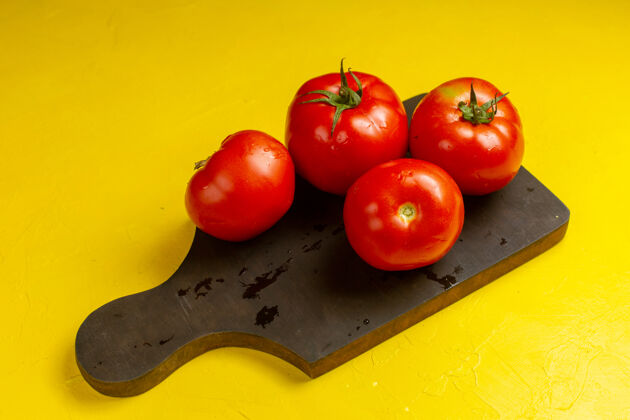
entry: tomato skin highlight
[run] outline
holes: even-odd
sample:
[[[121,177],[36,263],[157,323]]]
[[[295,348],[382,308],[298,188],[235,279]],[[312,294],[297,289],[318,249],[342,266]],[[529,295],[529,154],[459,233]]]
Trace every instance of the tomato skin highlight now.
[[[442,169],[429,162],[413,159],[398,159],[374,167],[359,178],[349,189],[344,204],[343,217],[347,237],[352,247],[363,260],[375,268],[390,271],[414,269],[434,263],[443,257],[453,246],[463,227],[464,215],[464,208],[462,195],[454,180]]]
[[[296,172],[319,189],[342,196],[357,178],[375,165],[404,156],[408,148],[408,125],[405,110],[394,90],[377,77],[365,73],[355,72],[354,74],[361,82],[363,89],[361,103],[355,108],[343,110],[331,137],[331,129],[336,108],[324,103],[302,103],[322,96],[321,94],[307,93],[316,90],[324,90],[338,93],[341,84],[340,73],[332,73],[314,78],[301,85],[288,109],[285,141],[296,166]],[[357,90],[358,86],[348,72],[347,75],[350,89]]]
[[[188,184],[185,197],[186,209],[193,222],[203,231],[217,238],[230,241],[243,241],[256,236],[273,226],[287,211],[293,202],[295,186],[295,175],[293,162],[285,146],[274,138],[262,132],[253,130],[246,130],[229,135],[222,143],[220,149],[211,156],[202,168],[195,172]]]
[[[462,193],[472,195],[484,195],[501,189],[512,180],[520,168],[524,151],[524,141],[521,121],[516,109],[507,96],[497,103],[497,112],[493,120],[489,123],[474,124],[464,119],[458,105],[459,101],[470,102],[471,82],[480,105],[502,94],[495,86],[485,80],[474,78],[459,78],[444,83],[434,89],[423,98],[413,113],[409,134],[410,151],[414,158],[430,161],[445,169],[456,181]]]

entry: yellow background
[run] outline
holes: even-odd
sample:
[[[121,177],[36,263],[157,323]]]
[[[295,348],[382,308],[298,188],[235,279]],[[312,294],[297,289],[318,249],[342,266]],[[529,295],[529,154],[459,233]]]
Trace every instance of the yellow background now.
[[[4,1],[0,3],[0,293],[1,341],[0,418],[159,418],[276,419],[293,417],[367,419],[401,418],[630,418],[630,377],[629,138],[630,1],[441,1],[283,2],[143,1]],[[283,140],[285,111],[294,92],[308,78],[336,70],[342,55],[354,69],[379,75],[405,99],[459,76],[481,76],[507,91],[522,116],[526,141],[524,165],[565,202],[572,212],[568,234],[559,245],[490,285],[314,381],[286,362],[256,351],[231,348],[211,351],[187,364],[154,389],[138,397],[117,400],[93,391],[79,375],[72,350],[79,323],[93,310],[112,299],[155,286],[170,276],[181,262],[191,242],[194,229],[183,208],[183,192],[194,162],[213,152],[226,134],[253,127]]]

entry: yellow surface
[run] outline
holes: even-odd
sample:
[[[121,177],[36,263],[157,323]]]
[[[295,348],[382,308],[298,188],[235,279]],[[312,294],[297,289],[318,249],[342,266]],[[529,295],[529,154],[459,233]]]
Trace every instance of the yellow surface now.
[[[158,418],[277,419],[290,417],[368,419],[401,418],[630,418],[630,342],[629,183],[630,3],[626,1],[433,2],[302,2],[102,1],[6,1],[0,3],[0,277],[1,341],[0,418]],[[481,290],[318,379],[310,380],[293,366],[271,356],[246,349],[219,349],[198,357],[148,393],[129,399],[108,398],[92,390],[78,373],[72,348],[79,324],[93,310],[112,299],[160,284],[177,268],[191,243],[194,228],[185,213],[182,196],[194,162],[209,155],[227,134],[246,128],[260,129],[282,140],[286,108],[297,87],[306,79],[336,69],[342,55],[354,69],[379,75],[405,99],[457,76],[479,76],[508,91],[522,118],[526,137],[525,166],[565,202],[572,212],[568,234],[558,246]]]

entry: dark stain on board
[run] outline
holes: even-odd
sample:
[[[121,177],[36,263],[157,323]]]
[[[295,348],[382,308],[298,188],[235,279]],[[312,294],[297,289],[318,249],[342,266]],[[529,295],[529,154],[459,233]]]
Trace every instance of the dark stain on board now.
[[[267,287],[272,284],[277,280],[279,276],[287,271],[292,258],[288,258],[284,263],[279,266],[274,270],[265,273],[255,278],[253,283],[246,284],[242,283],[243,287],[246,287],[246,289],[242,296],[245,300],[246,299],[260,298],[260,292]]]
[[[199,297],[206,296],[208,292],[208,291],[212,290],[211,284],[213,279],[210,277],[198,282],[195,286],[194,289],[195,294],[196,293],[195,299],[198,299]]]
[[[502,246],[506,244],[507,244],[507,240],[506,239],[502,237],[500,241],[500,245]]]
[[[438,278],[437,274],[427,267],[423,269],[424,272],[427,278],[434,281],[438,282],[446,291],[448,289],[456,283],[456,277],[451,274],[447,274]]]
[[[340,225],[332,231],[332,235],[336,235],[344,231],[344,225],[342,224]]]
[[[275,306],[269,307],[265,306],[258,312],[256,316],[255,325],[258,325],[264,328],[270,323],[273,322],[276,317],[279,316],[278,307],[276,304]]]
[[[303,252],[305,253],[313,251],[318,250],[321,248],[322,240],[319,240],[310,245],[304,245],[302,248]]]
[[[159,345],[163,345],[167,343],[173,339],[174,338],[174,334],[170,336],[170,337],[159,341]]]
[[[223,283],[225,279],[221,278],[213,279],[212,277],[208,277],[203,280],[199,281],[194,287],[193,291],[195,292],[195,299],[206,296],[211,289],[212,291],[212,281],[216,282]],[[182,288],[177,291],[177,294],[180,298],[185,296],[191,291],[191,287]]]

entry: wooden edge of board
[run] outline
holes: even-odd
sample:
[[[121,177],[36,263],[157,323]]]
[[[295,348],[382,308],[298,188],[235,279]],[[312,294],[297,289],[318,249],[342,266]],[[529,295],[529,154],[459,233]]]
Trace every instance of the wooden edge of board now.
[[[448,306],[510,271],[539,255],[561,241],[567,231],[568,219],[565,223],[550,233],[498,263],[454,286],[433,299],[415,308],[361,337],[344,347],[314,362],[310,363],[289,349],[265,337],[239,332],[227,332],[213,333],[199,338],[188,343],[177,350],[155,368],[143,375],[128,381],[116,382],[101,381],[91,376],[83,367],[77,357],[77,364],[84,379],[95,389],[106,396],[123,397],[138,395],[154,387],[183,365],[194,358],[212,349],[223,347],[239,347],[262,351],[273,355],[291,363],[310,377],[315,378],[335,368]]]
[[[105,395],[116,397],[126,397],[138,395],[147,391],[160,383],[180,367],[196,357],[213,349],[225,347],[238,347],[256,350],[271,354],[292,364],[310,376],[310,367],[308,362],[287,348],[265,337],[241,332],[220,332],[209,334],[194,340],[179,348],[155,368],[143,375],[127,381],[110,382],[98,380],[90,375],[83,367],[77,358],[77,364],[84,379],[95,389]]]

